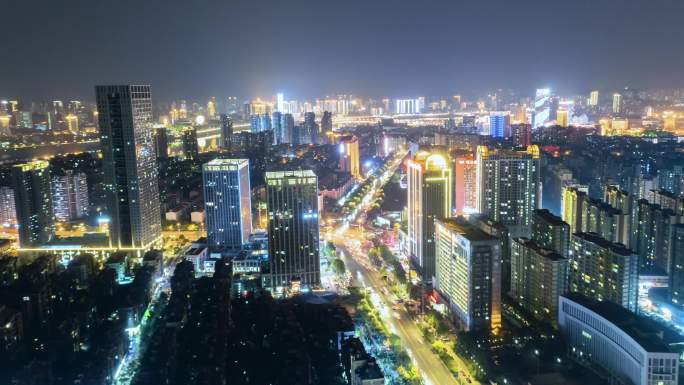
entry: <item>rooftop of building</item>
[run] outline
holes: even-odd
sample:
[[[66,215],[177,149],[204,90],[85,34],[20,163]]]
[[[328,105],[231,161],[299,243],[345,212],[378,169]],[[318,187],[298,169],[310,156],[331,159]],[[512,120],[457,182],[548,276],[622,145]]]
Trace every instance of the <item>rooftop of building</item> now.
[[[265,174],[265,179],[280,179],[292,177],[317,177],[313,170],[307,169],[301,169],[299,170],[293,170],[271,171],[267,171]]]
[[[493,237],[474,225],[458,217],[454,218],[446,218],[437,220],[438,223],[449,229],[449,230],[462,235],[470,241],[488,241],[497,240],[497,238]]]
[[[615,303],[608,301],[600,301],[575,293],[570,293],[562,296],[584,307],[600,316],[620,329],[627,334],[643,348],[648,352],[672,352],[668,344],[676,341],[666,341],[664,338],[666,330],[655,321],[645,317],[636,314]]]
[[[552,213],[547,209],[537,209],[539,210],[534,210],[534,216],[537,216],[552,225],[557,226],[567,225],[567,223],[562,220],[562,218],[557,216]]]
[[[216,158],[205,164],[204,167],[213,166],[211,167],[215,169],[223,167],[229,167],[225,169],[228,170],[231,166],[232,168],[236,167],[249,166],[249,159],[234,159],[220,158]]]
[[[553,250],[541,246],[529,238],[522,237],[514,239],[514,242],[517,242],[536,252],[540,255],[552,261],[557,261],[564,260],[565,258]]]
[[[603,248],[608,249],[617,254],[625,256],[635,254],[629,248],[624,245],[620,243],[615,243],[608,240],[595,233],[588,232],[590,233],[577,233],[573,234],[573,238],[574,237],[593,243]]]

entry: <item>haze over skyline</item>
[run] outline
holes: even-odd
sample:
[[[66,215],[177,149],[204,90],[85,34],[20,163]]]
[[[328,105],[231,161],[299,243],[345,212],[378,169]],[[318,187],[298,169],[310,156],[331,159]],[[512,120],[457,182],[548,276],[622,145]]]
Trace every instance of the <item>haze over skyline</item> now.
[[[591,89],[683,87],[684,50],[678,49],[684,36],[684,25],[679,20],[684,12],[684,2],[673,0],[546,1],[540,0],[429,1],[353,0],[343,2],[300,0],[296,4],[282,1],[144,1],[90,2],[82,0],[63,2],[11,1],[3,8],[7,17],[2,26],[5,53],[0,64],[0,96],[32,100],[70,97],[92,101],[96,84],[128,82],[154,85],[153,99],[164,102],[177,98],[202,99],[210,95],[248,98],[282,91],[293,97],[304,98],[336,93],[394,97],[424,95],[476,94],[502,88],[532,95],[535,88],[549,86],[566,93],[584,93]]]

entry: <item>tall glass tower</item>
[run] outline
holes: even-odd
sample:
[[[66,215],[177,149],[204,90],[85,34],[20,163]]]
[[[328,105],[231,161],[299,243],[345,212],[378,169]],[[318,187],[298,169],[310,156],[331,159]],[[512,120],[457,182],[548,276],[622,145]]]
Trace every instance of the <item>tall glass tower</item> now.
[[[282,171],[266,172],[268,222],[269,250],[272,284],[274,288],[290,286],[294,281],[300,281],[303,286],[316,286],[320,284],[319,239],[318,195],[318,182],[317,177],[312,170],[295,170],[293,171]]]
[[[205,209],[205,222],[209,247],[214,251],[221,251],[238,250],[247,242],[251,229],[251,208],[249,163],[248,159],[215,159],[203,165],[203,178]]]
[[[15,165],[12,169],[12,174],[18,229],[20,247],[24,248],[44,245],[52,241],[55,235],[55,229],[50,181],[51,179],[48,161],[34,161],[28,163]]]
[[[104,184],[108,194],[109,212],[111,216],[110,239],[112,246],[124,249],[148,249],[161,240],[161,221],[158,176],[154,143],[154,134],[150,85],[110,85],[108,86],[96,86],[96,96],[100,133],[100,141],[103,153]]]

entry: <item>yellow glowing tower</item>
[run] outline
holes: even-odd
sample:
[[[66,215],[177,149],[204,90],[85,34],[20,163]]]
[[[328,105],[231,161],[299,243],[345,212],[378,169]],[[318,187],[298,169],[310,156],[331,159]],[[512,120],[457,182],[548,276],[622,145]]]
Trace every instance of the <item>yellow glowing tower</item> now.
[[[433,151],[420,151],[408,163],[408,238],[410,255],[413,263],[421,273],[423,280],[431,281],[435,273],[435,220],[450,217],[452,212],[453,200],[453,189],[452,162],[448,160],[448,155]]]

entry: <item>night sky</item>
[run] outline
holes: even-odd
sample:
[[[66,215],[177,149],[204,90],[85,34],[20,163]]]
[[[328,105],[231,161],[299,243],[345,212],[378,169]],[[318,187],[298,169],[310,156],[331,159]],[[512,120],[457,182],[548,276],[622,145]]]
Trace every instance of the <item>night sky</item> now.
[[[624,87],[684,87],[684,0],[349,0],[109,0],[0,0],[2,41],[0,57],[0,97],[41,100],[77,98],[92,101],[94,84],[117,82],[150,83],[153,87],[153,98],[163,101],[180,98],[205,100],[207,96],[269,96],[281,90],[289,97],[302,99],[336,93],[351,93],[365,96],[472,95],[500,88],[511,88],[530,95],[536,87],[550,86],[564,92],[586,92],[594,87],[607,90]]]

